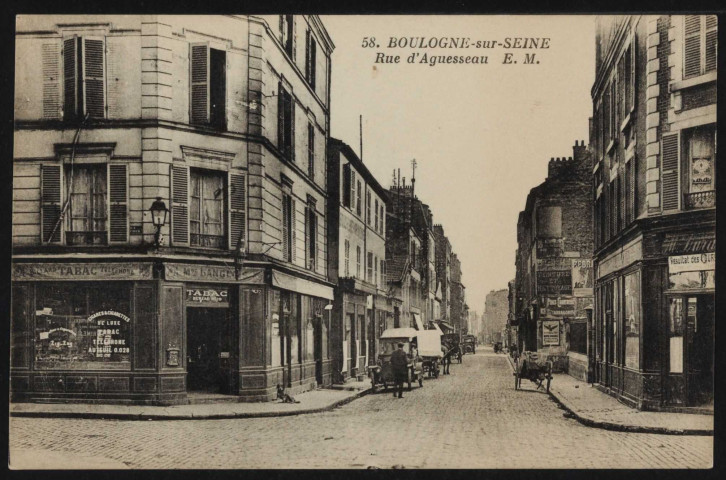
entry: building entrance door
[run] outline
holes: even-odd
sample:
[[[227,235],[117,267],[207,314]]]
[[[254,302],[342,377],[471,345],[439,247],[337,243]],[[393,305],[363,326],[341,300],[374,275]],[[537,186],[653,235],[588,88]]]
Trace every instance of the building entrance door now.
[[[707,294],[690,296],[685,297],[686,333],[685,357],[686,387],[688,404],[692,406],[713,402],[714,327],[714,295]]]
[[[233,353],[229,309],[189,307],[187,311],[187,390],[211,393],[231,393],[231,385],[230,378]]]

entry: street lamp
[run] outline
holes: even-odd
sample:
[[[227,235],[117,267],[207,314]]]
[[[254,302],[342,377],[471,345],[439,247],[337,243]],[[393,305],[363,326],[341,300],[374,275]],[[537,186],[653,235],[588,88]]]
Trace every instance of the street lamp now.
[[[149,210],[150,210],[152,217],[152,222],[156,229],[155,233],[154,242],[155,246],[158,247],[160,242],[160,238],[161,228],[166,222],[167,216],[169,211],[166,206],[161,197],[156,197],[156,200],[152,204]]]

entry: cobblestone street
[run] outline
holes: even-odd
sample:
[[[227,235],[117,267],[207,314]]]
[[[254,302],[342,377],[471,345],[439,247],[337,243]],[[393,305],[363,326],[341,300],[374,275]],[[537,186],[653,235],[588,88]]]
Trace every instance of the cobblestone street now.
[[[534,391],[528,381],[522,384],[527,390],[515,391],[510,368],[505,357],[486,350],[475,355],[465,355],[463,365],[452,364],[451,375],[424,381],[424,387],[405,392],[402,400],[392,398],[390,393],[370,394],[330,412],[289,417],[224,420],[164,421],[134,421],[10,418],[11,467],[26,468],[44,457],[52,469],[54,459],[66,458],[66,463],[57,463],[54,468],[68,468],[74,459],[87,458],[85,468],[107,468],[117,462],[136,468],[363,468],[371,467],[442,468],[707,468],[712,465],[713,437],[622,433],[587,427],[563,416],[563,410],[542,391]]]

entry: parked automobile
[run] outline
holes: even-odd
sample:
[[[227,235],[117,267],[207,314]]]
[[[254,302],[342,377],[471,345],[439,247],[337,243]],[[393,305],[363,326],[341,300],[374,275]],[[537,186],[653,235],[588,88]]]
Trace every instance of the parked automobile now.
[[[384,331],[381,335],[379,345],[379,351],[377,355],[376,364],[368,367],[368,374],[371,379],[373,393],[380,386],[387,390],[389,386],[394,386],[394,376],[392,367],[390,361],[391,355],[397,348],[398,343],[404,343],[403,348],[409,359],[407,384],[410,391],[414,382],[418,382],[421,387],[423,386],[423,360],[418,351],[417,338],[419,332],[413,328],[392,328]]]
[[[477,343],[475,335],[464,335],[462,338],[463,350],[462,348],[464,354],[468,353],[475,354],[476,350],[476,343]]]

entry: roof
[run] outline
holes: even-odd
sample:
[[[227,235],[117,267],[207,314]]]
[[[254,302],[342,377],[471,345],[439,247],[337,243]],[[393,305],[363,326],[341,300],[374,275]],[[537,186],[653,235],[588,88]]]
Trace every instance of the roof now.
[[[342,140],[330,137],[328,141],[329,146],[338,150],[366,180],[369,185],[381,198],[387,204],[389,192],[383,188],[376,178],[349,145],[342,141]]]
[[[417,336],[418,332],[415,328],[406,327],[408,328],[395,328],[387,329],[382,333],[380,337],[381,339],[390,338],[412,338]]]

